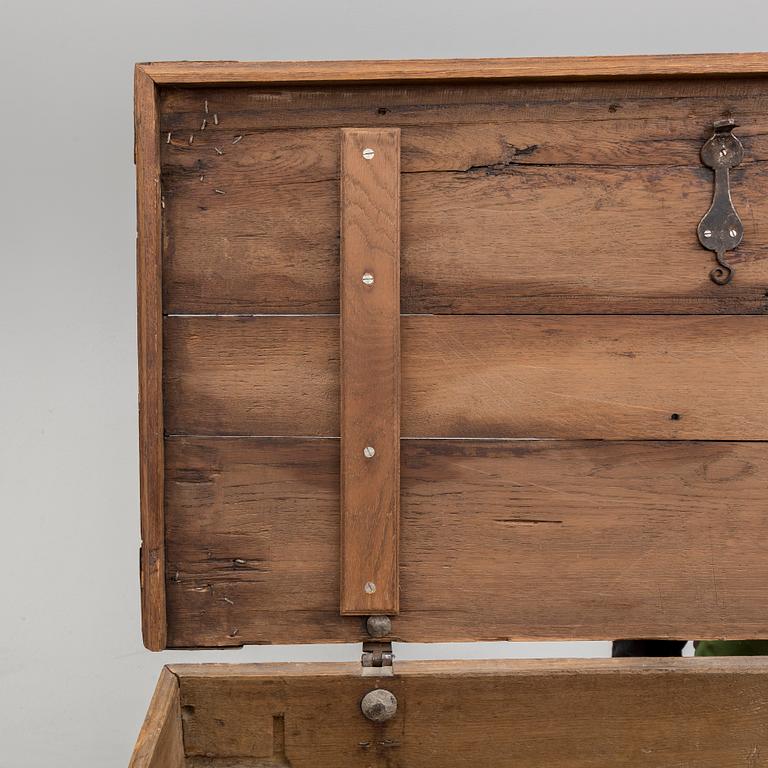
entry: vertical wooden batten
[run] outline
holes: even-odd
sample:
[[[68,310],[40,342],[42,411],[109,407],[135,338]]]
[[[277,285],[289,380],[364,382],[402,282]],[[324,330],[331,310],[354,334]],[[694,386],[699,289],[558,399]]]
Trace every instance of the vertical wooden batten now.
[[[162,366],[162,231],[159,130],[155,82],[139,64],[135,70],[135,157],[137,176],[137,284],[138,306],[139,408],[141,531],[142,540],[141,555],[142,631],[145,646],[150,650],[163,650],[166,646],[166,605],[164,575],[164,464]]]
[[[397,614],[399,607],[398,561],[400,472],[399,445],[400,423],[400,129],[342,129],[341,135],[341,600],[342,615]]]

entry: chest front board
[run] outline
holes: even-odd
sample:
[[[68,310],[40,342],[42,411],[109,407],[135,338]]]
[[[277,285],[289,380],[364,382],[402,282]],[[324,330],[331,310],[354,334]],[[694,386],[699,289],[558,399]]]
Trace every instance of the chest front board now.
[[[654,64],[597,68],[584,80],[565,70],[483,76],[467,69],[413,76],[413,66],[360,79],[333,68],[317,76],[256,71],[228,83],[210,73],[189,84],[170,74],[137,75],[140,230],[139,268],[142,417],[144,632],[148,647],[217,647],[252,643],[353,642],[367,638],[364,615],[391,615],[391,639],[410,641],[648,637],[768,637],[764,541],[768,470],[768,79],[733,62],[732,72]],[[703,146],[730,149],[734,138],[742,155],[707,164]]]
[[[354,664],[175,665],[163,671],[129,768],[466,768],[470,767],[527,768],[555,765],[565,768],[667,768],[679,765],[701,768],[764,766],[767,743],[764,709],[768,668],[765,659],[735,659],[479,661],[469,662],[400,662],[396,677],[378,681],[362,677]],[[398,696],[397,714],[386,723],[373,723],[361,715],[359,701],[377,682]]]

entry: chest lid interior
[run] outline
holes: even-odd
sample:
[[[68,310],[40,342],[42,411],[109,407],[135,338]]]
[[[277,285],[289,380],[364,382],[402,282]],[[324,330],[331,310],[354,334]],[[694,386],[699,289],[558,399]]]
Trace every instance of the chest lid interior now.
[[[768,427],[765,316],[768,291],[768,57],[741,56],[293,64],[149,64],[136,67],[143,624],[146,647],[217,647],[257,643],[352,642],[370,639],[368,616],[389,616],[379,634],[401,641],[768,637],[765,612],[756,592],[768,577],[763,545]],[[730,148],[735,137],[742,155],[706,164],[703,146]],[[698,227],[714,200],[715,218]]]

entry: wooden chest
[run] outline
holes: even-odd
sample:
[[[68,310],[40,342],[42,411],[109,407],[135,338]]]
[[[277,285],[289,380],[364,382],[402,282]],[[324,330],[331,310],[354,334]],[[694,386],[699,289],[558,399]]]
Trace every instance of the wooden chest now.
[[[143,635],[147,648],[216,648],[258,643],[364,642],[361,665],[181,665],[164,670],[132,763],[135,768],[305,766],[761,765],[768,759],[767,664],[759,659],[392,663],[391,642],[645,638],[768,638],[765,547],[768,453],[768,173],[768,54],[574,59],[301,63],[177,63],[136,66]]]

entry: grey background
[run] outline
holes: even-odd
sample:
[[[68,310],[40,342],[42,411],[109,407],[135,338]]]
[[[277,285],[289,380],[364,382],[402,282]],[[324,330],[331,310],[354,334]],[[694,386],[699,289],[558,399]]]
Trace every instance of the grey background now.
[[[151,654],[141,648],[137,565],[139,536],[136,404],[134,239],[135,235],[134,171],[132,163],[132,63],[145,60],[454,57],[736,51],[767,50],[768,5],[762,2],[570,0],[529,2],[391,0],[387,3],[282,1],[273,3],[182,0],[27,2],[5,0],[0,10],[2,85],[0,96],[0,188],[2,196],[0,306],[2,314],[0,488],[3,539],[0,554],[0,768],[41,768],[56,765],[108,768],[125,767],[161,664],[172,661],[240,661],[357,658],[356,646],[251,648],[239,651]],[[399,658],[451,656],[607,655],[607,643],[500,645],[398,647]]]

